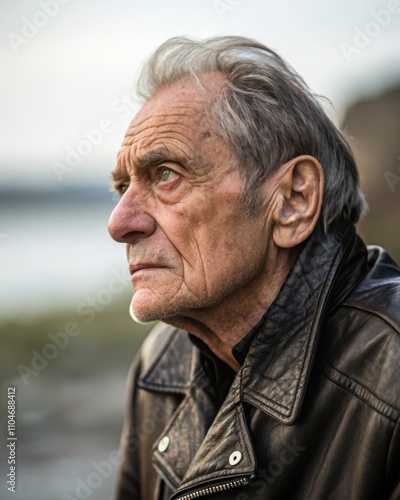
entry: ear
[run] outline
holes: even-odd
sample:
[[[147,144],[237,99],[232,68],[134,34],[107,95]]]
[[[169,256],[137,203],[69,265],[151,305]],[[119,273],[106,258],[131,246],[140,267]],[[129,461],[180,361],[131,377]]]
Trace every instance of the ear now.
[[[324,176],[321,164],[313,157],[304,155],[294,158],[282,166],[277,173],[278,188],[280,200],[275,211],[272,232],[273,240],[278,247],[285,248],[292,248],[305,241],[315,228],[320,214],[322,204],[324,183]]]

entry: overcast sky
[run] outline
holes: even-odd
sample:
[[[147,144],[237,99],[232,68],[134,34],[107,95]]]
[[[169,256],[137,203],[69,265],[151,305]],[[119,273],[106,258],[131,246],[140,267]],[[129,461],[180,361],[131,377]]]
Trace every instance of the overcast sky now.
[[[20,185],[58,187],[62,183],[84,184],[88,182],[104,182],[113,166],[118,148],[133,111],[132,107],[124,101],[131,92],[141,62],[162,42],[171,36],[184,35],[200,37],[224,34],[235,34],[256,38],[277,51],[293,65],[315,91],[325,95],[332,101],[339,116],[348,102],[356,97],[376,93],[400,80],[400,0],[339,0],[322,2],[318,0],[201,0],[191,2],[180,0],[115,0],[111,1],[79,0],[0,0],[1,59],[0,172],[0,185]],[[82,144],[89,136],[92,142],[87,150]],[[76,154],[80,142],[82,155]],[[102,126],[101,134],[92,131]]]

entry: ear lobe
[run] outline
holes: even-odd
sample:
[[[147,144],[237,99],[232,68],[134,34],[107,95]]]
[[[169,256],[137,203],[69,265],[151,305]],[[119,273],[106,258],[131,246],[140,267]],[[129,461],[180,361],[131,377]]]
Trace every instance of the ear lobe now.
[[[322,205],[324,178],[322,167],[314,157],[304,155],[291,160],[280,168],[278,172],[279,178],[281,201],[278,213],[275,213],[272,236],[276,245],[282,248],[292,248],[305,241],[314,229],[319,217]]]

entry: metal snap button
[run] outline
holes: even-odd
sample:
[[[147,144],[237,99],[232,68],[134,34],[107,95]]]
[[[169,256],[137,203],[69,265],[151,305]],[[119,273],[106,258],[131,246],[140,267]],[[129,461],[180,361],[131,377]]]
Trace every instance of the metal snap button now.
[[[239,451],[235,451],[230,455],[229,460],[229,464],[233,466],[238,464],[241,461],[242,457],[242,453]]]
[[[168,436],[164,436],[160,441],[158,445],[158,451],[162,453],[166,451],[168,449],[170,442],[170,440]]]

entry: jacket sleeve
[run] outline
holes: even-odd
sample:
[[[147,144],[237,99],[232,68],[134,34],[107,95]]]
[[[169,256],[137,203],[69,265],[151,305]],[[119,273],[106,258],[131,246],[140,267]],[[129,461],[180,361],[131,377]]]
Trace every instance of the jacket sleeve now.
[[[139,354],[135,359],[128,376],[127,393],[127,404],[126,415],[120,445],[120,463],[116,487],[116,500],[129,500],[141,498],[140,489],[140,476],[139,443],[138,428],[135,417],[135,405],[137,394],[137,386],[136,382],[139,375],[141,362]]]

